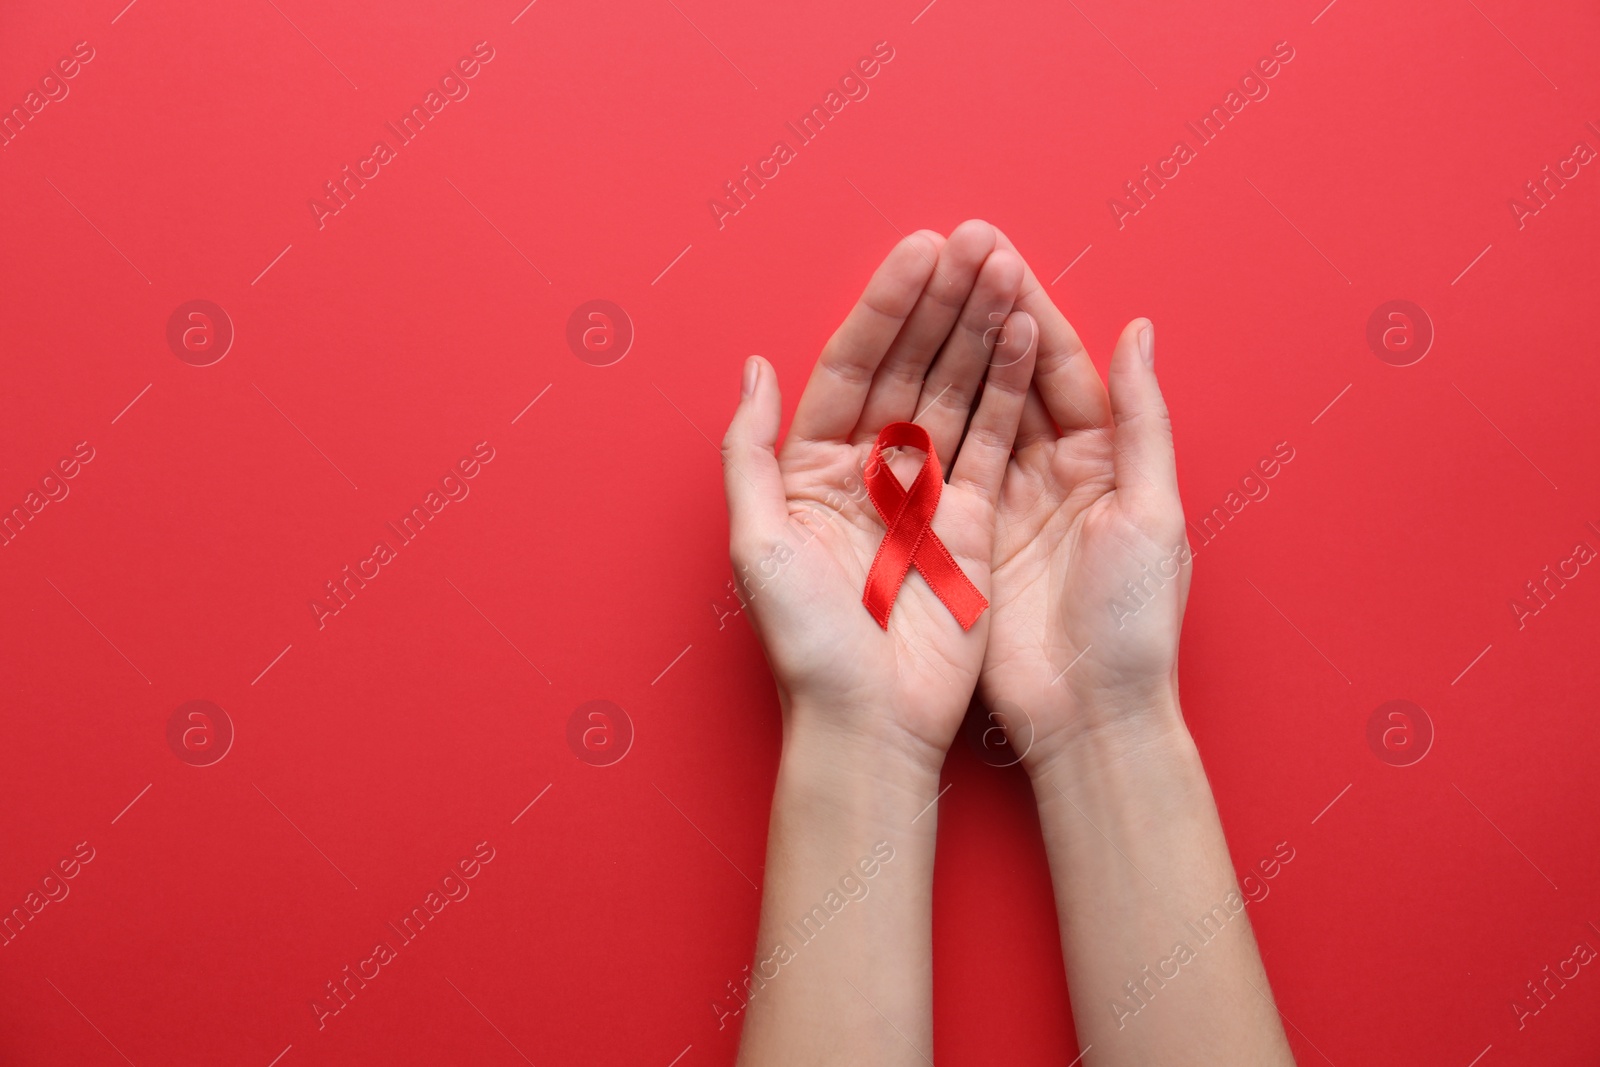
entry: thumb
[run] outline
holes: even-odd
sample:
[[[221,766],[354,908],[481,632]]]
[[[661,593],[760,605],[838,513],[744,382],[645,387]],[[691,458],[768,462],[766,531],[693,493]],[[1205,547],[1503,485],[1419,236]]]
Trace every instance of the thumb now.
[[[727,430],[722,446],[725,486],[729,512],[731,549],[736,560],[753,558],[776,539],[788,516],[783,480],[775,449],[781,418],[781,396],[774,369],[764,358],[751,355],[744,364],[739,405]]]
[[[1125,328],[1116,346],[1109,370],[1110,397],[1115,427],[1115,475],[1119,493],[1126,492],[1140,513],[1149,516],[1180,512],[1172,432],[1168,411],[1155,375],[1153,327],[1148,319],[1136,319]]]

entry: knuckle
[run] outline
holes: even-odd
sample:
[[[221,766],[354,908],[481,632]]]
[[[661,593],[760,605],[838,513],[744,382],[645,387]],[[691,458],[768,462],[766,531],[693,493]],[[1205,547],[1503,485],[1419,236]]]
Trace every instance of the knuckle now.
[[[974,424],[968,431],[966,444],[975,444],[981,449],[1010,452],[1013,440],[1012,435],[994,426],[986,424]]]

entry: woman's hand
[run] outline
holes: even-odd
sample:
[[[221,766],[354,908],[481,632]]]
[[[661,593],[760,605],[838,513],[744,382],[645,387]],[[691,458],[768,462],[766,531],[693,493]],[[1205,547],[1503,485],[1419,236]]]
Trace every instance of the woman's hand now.
[[[938,768],[969,704],[990,634],[988,612],[965,632],[916,570],[901,587],[885,632],[861,603],[865,580],[886,529],[862,481],[879,430],[896,421],[913,421],[927,430],[947,477],[932,526],[970,581],[988,596],[997,502],[1033,370],[1035,330],[1029,316],[1012,310],[1026,268],[1012,249],[997,247],[998,233],[986,223],[968,222],[946,239],[924,230],[902,240],[876,272],[856,306],[820,354],[781,451],[775,450],[782,408],[774,369],[763,359],[752,356],[745,367],[741,400],[723,444],[734,572],[777,680],[788,727],[842,734]],[[899,454],[889,463],[902,485],[909,485],[924,457]]]
[[[985,701],[1002,721],[1031,776],[1052,877],[1077,1037],[1100,1067],[1164,1063],[1247,1063],[1291,1067],[1294,1062],[1272,1001],[1206,776],[1178,705],[1177,646],[1192,564],[1177,486],[1171,428],[1154,372],[1154,328],[1141,318],[1125,327],[1110,359],[1108,392],[1074,332],[1029,273],[1017,301],[1040,324],[1039,356],[998,508],[990,638],[980,684]],[[1192,938],[1206,958],[1193,978],[1134,989],[1150,966]],[[1229,916],[1226,933],[1200,941],[1191,920],[1201,914]],[[1147,996],[1157,987],[1161,997],[1147,1014]]]
[[[1031,773],[1076,738],[1108,726],[1121,730],[1149,725],[1165,728],[1177,724],[1177,645],[1191,568],[1177,483],[1170,423],[1154,372],[1154,330],[1148,320],[1135,320],[1124,329],[1110,360],[1109,394],[1076,334],[1029,271],[1017,307],[1032,314],[1041,331],[1034,388],[1028,395],[999,501],[992,583],[992,619],[979,696],[1004,723]]]
[[[774,369],[758,356],[747,361],[740,404],[723,444],[735,576],[778,683],[786,726],[768,839],[761,920],[740,1064],[852,1062],[914,1067],[928,1060],[932,1046],[932,891],[940,765],[971,700],[989,633],[988,610],[965,631],[917,571],[905,577],[883,629],[863,603],[864,583],[887,530],[863,482],[879,432],[892,423],[912,420],[925,430],[946,477],[931,525],[967,578],[987,596],[996,504],[1034,366],[1031,319],[1012,310],[1025,267],[987,223],[964,223],[946,240],[924,230],[903,240],[890,254],[818,359],[782,449],[775,449],[782,409]],[[926,456],[896,455],[887,466],[908,488]],[[817,904],[848,893],[851,904]],[[833,927],[815,940],[811,927]]]

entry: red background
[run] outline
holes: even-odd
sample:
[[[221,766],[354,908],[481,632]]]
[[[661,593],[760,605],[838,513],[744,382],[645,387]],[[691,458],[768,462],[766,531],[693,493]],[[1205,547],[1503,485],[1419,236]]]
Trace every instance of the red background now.
[[[83,39],[96,55],[0,154],[5,369],[0,506],[14,508],[80,440],[96,457],[0,551],[6,744],[0,795],[0,907],[10,912],[83,840],[96,856],[0,953],[0,1060],[20,1064],[731,1063],[737,1042],[709,1007],[750,958],[778,733],[776,703],[757,643],[729,597],[718,442],[749,352],[776,362],[791,406],[818,349],[898,234],[983,216],[1010,233],[1100,359],[1129,317],[1153,318],[1190,517],[1210,511],[1281,441],[1296,457],[1198,556],[1183,649],[1183,694],[1241,873],[1286,840],[1296,853],[1250,910],[1300,1063],[1481,1065],[1590,1063],[1600,1045],[1600,974],[1587,967],[1520,1030],[1512,1000],[1583,940],[1600,949],[1594,706],[1600,577],[1586,567],[1520,628],[1510,601],[1582,541],[1600,549],[1595,367],[1600,175],[1587,166],[1521,227],[1508,202],[1581,141],[1600,149],[1600,16],[1591,5],[1475,1],[1135,4],[816,3],[797,9],[696,0],[443,4],[69,0],[0,14],[0,102],[9,110]],[[1064,1064],[1076,1054],[1042,848],[1025,777],[987,766],[959,741],[946,768],[936,895],[937,1055],[942,1063]],[[496,854],[456,902],[320,1032],[310,1003],[483,840]],[[881,40],[895,53],[856,101],[720,229],[709,202]],[[495,59],[322,229],[308,203],[481,40]],[[496,458],[322,630],[308,604],[482,440]],[[1269,88],[1120,228],[1108,203],[1283,40],[1295,51]],[[192,298],[223,306],[237,337],[220,363],[191,367],[166,345],[168,316]],[[620,304],[637,332],[625,359],[597,368],[568,350],[567,317],[593,298]],[[218,764],[187,766],[166,742],[173,709],[200,698],[225,708],[237,738]],[[1417,302],[1437,333],[1425,359],[1396,368],[1367,346],[1367,318],[1393,298]],[[1395,768],[1366,742],[1368,716],[1391,698],[1417,702],[1437,733],[1421,762]],[[616,765],[582,763],[566,740],[572,710],[595,698],[623,707],[637,736]]]

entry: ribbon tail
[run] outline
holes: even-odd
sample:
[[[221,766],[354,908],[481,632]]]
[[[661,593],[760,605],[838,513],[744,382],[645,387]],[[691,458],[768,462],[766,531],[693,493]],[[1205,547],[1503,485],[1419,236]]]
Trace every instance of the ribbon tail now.
[[[919,546],[911,562],[923,575],[929,586],[965,631],[970,630],[990,604],[964,573],[939,538],[930,530]]]
[[[887,632],[890,614],[900,586],[909,570],[909,559],[905,568],[898,568],[898,577],[891,578],[886,567],[881,567],[884,554],[881,547],[869,574],[862,600],[863,604],[881,628]]]

